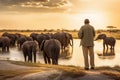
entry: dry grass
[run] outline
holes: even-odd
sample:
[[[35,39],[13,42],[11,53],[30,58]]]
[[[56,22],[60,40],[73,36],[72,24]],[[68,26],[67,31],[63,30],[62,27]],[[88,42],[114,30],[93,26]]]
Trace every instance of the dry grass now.
[[[111,78],[115,80],[120,80],[120,73],[116,72],[111,72],[107,71],[109,72],[105,71],[107,72],[101,72],[106,75],[107,75]]]
[[[16,30],[18,31],[13,30],[15,31],[8,31],[10,30],[6,31],[4,31],[4,30],[0,32],[0,37],[4,32],[13,33],[18,33],[29,36],[32,32],[39,33],[49,33],[47,32],[52,33],[58,32],[56,31],[33,31],[35,30],[31,31],[33,30],[26,31]],[[99,34],[97,30],[96,32],[96,36],[101,33],[108,35],[106,36],[111,36],[117,39],[120,39],[120,34],[119,36],[120,32],[120,31],[114,32],[104,31],[100,31]],[[67,30],[69,31],[64,31],[70,33],[70,35],[71,33],[74,39],[78,39],[78,31],[77,30],[75,31],[71,31]],[[60,32],[62,31],[57,31]]]
[[[112,79],[116,80],[120,80],[120,66],[111,67],[107,66],[102,66],[104,67],[99,67],[95,69],[101,72],[101,73],[106,75],[110,77]]]
[[[110,70],[120,72],[120,66],[108,67],[110,66],[104,66],[100,67],[96,67],[96,70]]]
[[[12,78],[16,76],[28,74],[33,73],[45,71],[54,70],[60,71],[62,72],[61,79],[63,79],[67,77],[76,78],[81,77],[85,75],[86,75],[85,70],[83,68],[69,65],[70,66],[58,65],[51,65],[47,64],[33,63],[24,62],[16,61],[9,61],[10,63],[18,65],[31,67],[31,69],[23,70],[16,70],[18,71],[14,70],[4,70],[6,71],[2,70],[0,72],[0,80],[3,80],[7,78]],[[120,78],[120,67],[118,66],[112,67],[108,67],[109,66],[105,67],[97,67],[95,71],[96,71],[100,72],[99,71],[103,74],[110,76],[110,78],[117,80],[119,80]],[[48,76],[50,80],[52,80],[58,76],[60,75],[58,74],[53,74],[50,76]],[[35,68],[32,68],[33,67]]]
[[[43,68],[50,69],[54,69],[60,71],[64,72],[63,73],[62,76],[68,77],[69,76],[73,78],[81,77],[85,75],[86,74],[82,68],[80,67],[70,66],[56,65],[43,64],[37,63],[31,63],[23,62],[13,61],[9,61],[13,64],[15,64],[25,66],[33,67],[37,67],[37,69],[41,69],[41,66]]]
[[[33,70],[28,69],[26,70],[0,70],[0,80],[4,80],[8,78],[11,78],[21,75],[21,76],[27,74],[39,72],[44,71],[40,69],[33,69],[35,70],[31,69]]]

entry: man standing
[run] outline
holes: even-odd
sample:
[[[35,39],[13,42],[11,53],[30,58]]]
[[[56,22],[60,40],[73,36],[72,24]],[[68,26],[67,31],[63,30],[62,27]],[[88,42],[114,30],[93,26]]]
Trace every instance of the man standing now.
[[[95,65],[94,64],[94,43],[95,31],[94,27],[89,24],[90,23],[89,19],[85,19],[84,24],[86,25],[83,25],[80,29],[78,33],[78,37],[82,40],[81,41],[80,45],[82,45],[83,54],[84,58],[85,70],[89,70],[89,65],[88,54],[90,58],[90,63],[91,69],[94,69]]]

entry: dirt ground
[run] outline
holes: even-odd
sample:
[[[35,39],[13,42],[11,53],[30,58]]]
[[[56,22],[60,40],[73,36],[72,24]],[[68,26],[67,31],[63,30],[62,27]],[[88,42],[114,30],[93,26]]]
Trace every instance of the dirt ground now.
[[[87,70],[81,70],[86,73],[84,76],[73,76],[69,74],[65,75],[67,74],[64,74],[64,71],[54,68],[50,67],[49,68],[47,67],[34,67],[19,65],[13,64],[8,61],[0,61],[0,71],[3,71],[1,72],[0,73],[0,80],[4,80],[2,79],[7,80],[114,80],[116,79],[112,79],[110,76],[103,74],[102,75],[102,71],[105,71],[103,70],[91,70],[85,71]],[[35,70],[32,72],[30,72],[30,70]],[[22,72],[18,74],[18,72],[21,72],[19,71],[24,71]],[[14,76],[13,77],[13,73],[14,71]],[[117,72],[116,70],[116,72],[114,71],[116,74]],[[15,73],[16,70],[17,73]]]

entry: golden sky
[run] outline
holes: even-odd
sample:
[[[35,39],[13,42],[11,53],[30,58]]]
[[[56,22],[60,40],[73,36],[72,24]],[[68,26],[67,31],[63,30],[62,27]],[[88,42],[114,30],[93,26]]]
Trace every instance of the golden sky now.
[[[94,26],[96,30],[97,29],[103,29],[107,27],[105,26],[114,26],[118,28],[120,28],[120,6],[120,0],[0,0],[0,29],[79,29],[83,24],[84,19],[86,18],[90,19],[90,24]]]

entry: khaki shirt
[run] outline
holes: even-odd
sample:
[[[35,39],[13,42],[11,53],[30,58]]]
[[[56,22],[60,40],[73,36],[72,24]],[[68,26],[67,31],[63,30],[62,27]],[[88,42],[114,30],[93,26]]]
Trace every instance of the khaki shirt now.
[[[78,33],[78,37],[82,40],[81,41],[80,45],[85,46],[83,47],[94,46],[94,42],[95,32],[94,27],[88,24],[84,24],[86,25],[83,25],[80,29]]]

